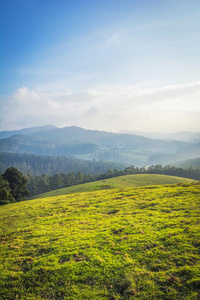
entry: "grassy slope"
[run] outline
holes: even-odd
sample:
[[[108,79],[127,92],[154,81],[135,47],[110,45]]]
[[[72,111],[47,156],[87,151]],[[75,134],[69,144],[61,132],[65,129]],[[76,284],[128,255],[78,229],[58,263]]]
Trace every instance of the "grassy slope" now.
[[[143,300],[170,299],[198,299],[200,284],[200,260],[199,255],[200,239],[199,228],[200,184],[181,184],[177,185],[130,188],[115,190],[108,190],[53,197],[0,206],[1,249],[0,292],[0,299],[19,299],[23,300],[38,299],[89,299],[139,299]]]
[[[32,199],[37,198],[44,198],[53,196],[64,195],[74,193],[101,190],[106,189],[123,188],[140,186],[157,185],[169,184],[186,183],[192,182],[195,180],[190,179],[172,176],[164,175],[136,174],[138,175],[129,175],[112,178],[88,183],[82,184],[77,185],[56,190],[46,193],[32,197]]]

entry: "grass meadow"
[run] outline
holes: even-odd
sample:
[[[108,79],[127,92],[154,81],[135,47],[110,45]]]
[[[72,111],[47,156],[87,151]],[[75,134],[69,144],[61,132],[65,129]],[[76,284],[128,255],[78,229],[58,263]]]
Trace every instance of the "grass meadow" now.
[[[200,296],[200,259],[199,255],[200,243],[199,217],[200,195],[200,185],[196,183],[190,184],[184,183],[176,185],[164,185],[94,191],[67,195],[62,195],[0,206],[0,234],[1,238],[0,255],[1,262],[0,279],[0,299],[40,300],[45,299],[78,299],[98,299],[139,299],[143,300],[172,299],[197,300]]]
[[[42,198],[61,195],[91,191],[110,189],[123,188],[127,188],[140,186],[159,185],[168,184],[172,184],[185,183],[194,182],[194,180],[192,179],[185,178],[173,176],[164,175],[150,174],[136,174],[130,175],[121,176],[103,180],[96,181],[92,182],[68,187],[59,189],[46,193],[34,196],[32,199],[37,198]]]

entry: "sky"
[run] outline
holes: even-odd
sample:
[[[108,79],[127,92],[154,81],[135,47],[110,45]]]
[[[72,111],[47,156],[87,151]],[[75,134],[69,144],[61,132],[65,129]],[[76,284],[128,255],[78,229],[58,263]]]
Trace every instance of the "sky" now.
[[[59,127],[70,126],[78,126],[88,129],[96,129],[116,132],[121,130],[158,132],[200,131],[200,0],[36,0],[0,0],[0,130],[11,130],[44,125],[53,124]]]

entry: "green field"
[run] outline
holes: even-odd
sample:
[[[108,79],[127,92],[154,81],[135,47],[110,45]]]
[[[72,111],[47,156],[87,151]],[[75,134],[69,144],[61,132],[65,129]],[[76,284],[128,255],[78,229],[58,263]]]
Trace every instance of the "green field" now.
[[[0,233],[1,237],[0,256],[1,267],[0,274],[0,299],[40,300],[44,299],[97,300],[105,299],[109,300],[120,299],[163,300],[172,299],[197,300],[200,296],[200,259],[199,255],[200,241],[199,219],[200,196],[200,187],[199,183],[115,189],[56,196],[0,206]]]
[[[195,181],[191,179],[165,175],[147,174],[138,174],[136,175],[129,175],[117,177],[112,178],[88,183],[82,184],[77,185],[56,190],[46,193],[32,197],[32,199],[37,198],[44,198],[53,196],[64,195],[74,193],[78,193],[83,192],[100,190],[109,189],[124,188],[140,186],[157,185],[169,184],[188,183]]]

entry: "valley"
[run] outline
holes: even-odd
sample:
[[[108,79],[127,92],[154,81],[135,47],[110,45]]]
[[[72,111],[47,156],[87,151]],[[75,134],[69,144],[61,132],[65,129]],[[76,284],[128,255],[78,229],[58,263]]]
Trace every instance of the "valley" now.
[[[200,94],[200,1],[178,0],[169,1],[157,0],[56,0],[0,0],[0,43],[1,47],[0,114],[0,300],[200,300]]]

